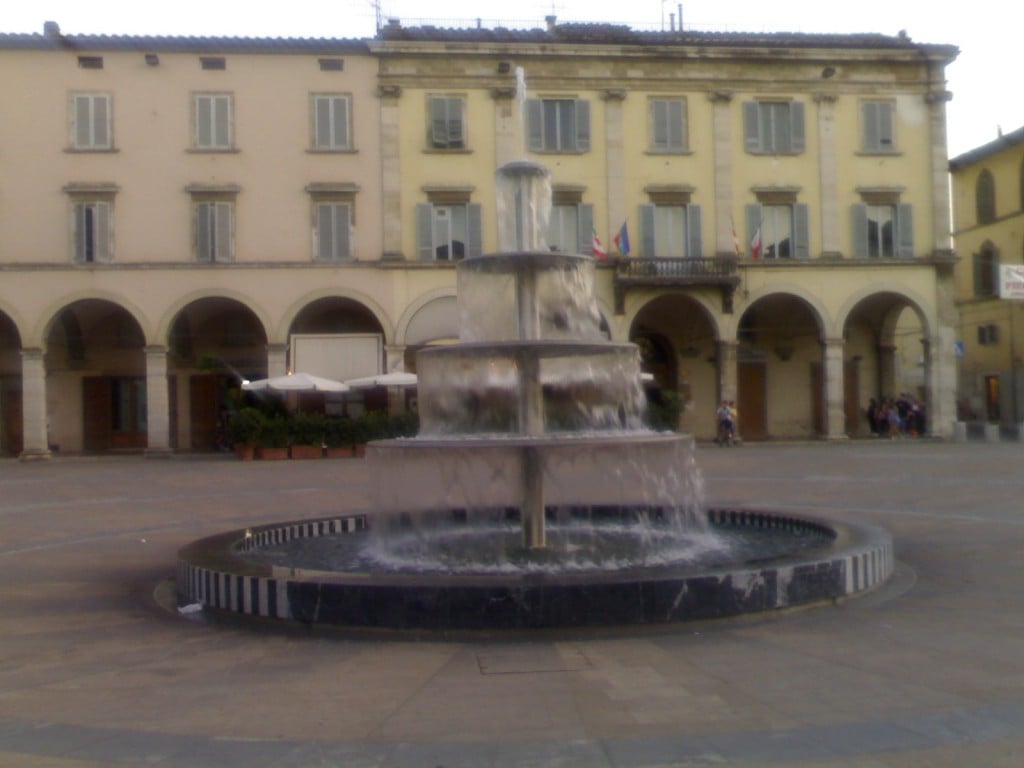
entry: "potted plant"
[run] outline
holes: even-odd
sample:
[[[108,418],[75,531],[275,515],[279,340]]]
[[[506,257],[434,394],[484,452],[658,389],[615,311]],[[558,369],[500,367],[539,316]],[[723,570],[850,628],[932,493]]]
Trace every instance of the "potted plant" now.
[[[244,407],[230,415],[228,426],[230,439],[234,450],[239,457],[244,460],[250,460],[254,458],[255,449],[260,437],[265,420],[262,413],[258,409],[251,407]]]
[[[264,460],[279,459],[288,459],[289,426],[287,419],[282,415],[276,415],[266,419],[260,434],[257,451],[257,457]]]
[[[289,419],[290,455],[292,459],[300,459],[321,458],[323,454],[323,446],[325,423],[324,417],[320,414],[314,413],[296,413]]]
[[[326,420],[324,434],[325,452],[328,457],[350,457],[354,455],[353,438],[353,424],[350,418],[332,418]]]

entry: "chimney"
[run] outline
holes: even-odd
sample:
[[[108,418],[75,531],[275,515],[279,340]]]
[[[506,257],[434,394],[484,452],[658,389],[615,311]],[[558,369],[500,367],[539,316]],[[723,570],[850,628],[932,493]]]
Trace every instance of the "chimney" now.
[[[555,31],[557,18],[555,15],[549,15],[544,17],[547,24],[547,31],[552,33]]]
[[[58,23],[54,21],[45,21],[44,26],[43,33],[46,38],[53,39],[59,38],[61,35],[60,29]]]

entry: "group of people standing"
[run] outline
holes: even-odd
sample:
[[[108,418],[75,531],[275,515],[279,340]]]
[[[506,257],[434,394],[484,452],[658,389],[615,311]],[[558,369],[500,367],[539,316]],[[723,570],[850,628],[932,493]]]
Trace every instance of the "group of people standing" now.
[[[925,434],[927,422],[924,404],[909,393],[903,393],[896,397],[889,397],[878,400],[871,398],[867,410],[867,417],[870,429],[873,435],[892,438],[910,436],[919,436]]]

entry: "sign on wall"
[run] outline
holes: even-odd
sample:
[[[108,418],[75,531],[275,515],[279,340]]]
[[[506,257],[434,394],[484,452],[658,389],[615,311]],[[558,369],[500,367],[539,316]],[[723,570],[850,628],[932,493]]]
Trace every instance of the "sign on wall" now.
[[[1024,300],[1024,265],[1000,265],[1000,275],[999,296],[1003,299],[1011,299]]]

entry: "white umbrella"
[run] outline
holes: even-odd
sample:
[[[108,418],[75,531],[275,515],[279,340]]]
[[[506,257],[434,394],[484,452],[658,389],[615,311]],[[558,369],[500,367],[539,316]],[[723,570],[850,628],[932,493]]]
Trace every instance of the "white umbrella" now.
[[[368,388],[379,386],[386,387],[411,387],[416,386],[418,382],[418,378],[416,374],[400,371],[394,371],[394,372],[379,374],[371,376],[347,380],[344,383],[353,389]]]
[[[243,381],[242,389],[247,391],[298,392],[330,392],[341,393],[349,391],[349,386],[344,383],[334,380],[303,373],[293,373],[288,375],[250,381]]]

